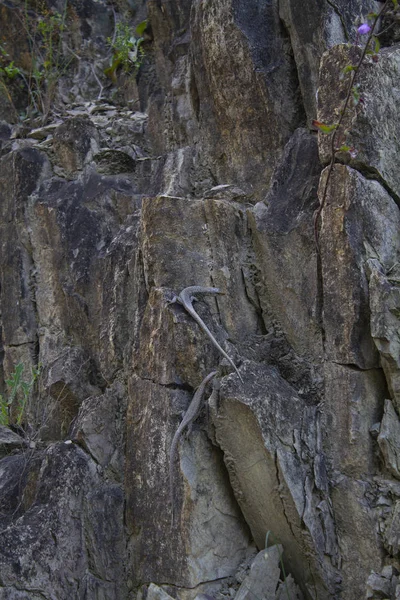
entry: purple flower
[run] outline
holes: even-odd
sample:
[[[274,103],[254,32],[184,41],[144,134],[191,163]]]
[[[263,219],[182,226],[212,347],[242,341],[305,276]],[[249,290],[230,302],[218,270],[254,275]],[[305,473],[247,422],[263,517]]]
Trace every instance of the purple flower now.
[[[364,35],[369,33],[371,29],[369,25],[366,22],[358,27],[358,32],[360,35]]]

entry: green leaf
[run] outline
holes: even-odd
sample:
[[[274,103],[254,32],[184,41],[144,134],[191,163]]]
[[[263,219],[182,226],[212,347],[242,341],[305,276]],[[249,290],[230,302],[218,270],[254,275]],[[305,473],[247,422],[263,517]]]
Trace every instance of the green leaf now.
[[[112,60],[112,63],[110,67],[104,70],[104,74],[108,77],[116,84],[117,80],[116,72],[122,61],[120,57],[117,56],[117,57]]]
[[[350,150],[350,146],[346,145],[342,145],[341,147],[336,150],[339,152],[348,152]]]
[[[313,126],[319,129],[322,133],[327,134],[331,133],[333,131],[337,128],[337,124],[331,124],[329,125],[325,123],[315,120],[313,120],[312,123]]]
[[[37,367],[32,367],[31,371],[32,373],[32,384],[37,380],[40,375],[42,367],[42,365],[40,362]]]
[[[31,385],[29,383],[25,382],[21,382],[20,384],[20,388],[21,388],[24,395],[29,395],[30,389],[31,389]]]
[[[142,37],[143,34],[147,27],[149,21],[145,20],[140,23],[139,23],[135,29],[135,33],[140,37]]]
[[[374,53],[377,54],[379,52],[380,48],[380,42],[378,38],[379,37],[374,36],[373,39],[374,49]]]
[[[2,395],[0,395],[0,425],[7,426],[9,425],[9,420],[7,404]]]
[[[16,396],[21,383],[21,379],[24,368],[23,362],[15,366],[15,370],[10,379],[6,380],[6,384],[10,387],[11,393],[7,400],[7,404],[10,405],[12,404]]]
[[[22,422],[26,402],[26,398],[24,398],[24,399],[20,401],[18,408],[16,422],[17,425],[20,426]]]
[[[353,65],[347,65],[347,66],[343,68],[342,73],[345,74],[351,71],[353,71],[357,68]]]
[[[360,99],[360,93],[357,86],[354,86],[351,91],[352,91],[352,94],[354,105],[356,105],[359,103]]]
[[[395,11],[398,7],[398,0],[392,0],[394,7]]]

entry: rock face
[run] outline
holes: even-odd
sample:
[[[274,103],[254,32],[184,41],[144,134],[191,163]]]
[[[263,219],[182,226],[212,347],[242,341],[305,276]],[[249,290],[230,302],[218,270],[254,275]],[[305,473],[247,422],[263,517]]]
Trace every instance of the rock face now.
[[[319,83],[319,72],[321,57],[326,50],[341,43],[353,43],[358,41],[357,27],[359,23],[365,20],[365,15],[370,12],[378,11],[380,4],[373,0],[343,0],[333,3],[328,0],[309,0],[304,3],[300,3],[295,0],[282,0],[279,4],[279,13],[282,20],[289,33],[297,69],[299,74],[299,81],[304,105],[308,119],[315,119],[317,109],[316,102]]]
[[[20,4],[0,3],[3,51],[0,75],[0,565],[0,600],[108,600],[260,598],[267,600],[352,600],[365,597],[399,599],[400,540],[400,229],[398,164],[400,63],[395,27],[376,60],[367,58],[358,76],[363,102],[349,108],[343,128],[357,153],[341,152],[329,177],[316,248],[314,215],[324,195],[331,150],[328,137],[309,131],[310,120],[335,121],[349,78],[339,76],[347,64],[360,56],[356,28],[380,3],[280,0],[153,0],[109,6],[104,0],[68,3],[64,17],[57,16],[60,6],[49,2],[46,11],[32,4],[26,17]],[[45,23],[50,15],[69,24],[53,33],[65,63],[55,84],[27,91],[23,77],[38,57],[17,19]],[[169,486],[169,453],[173,436],[199,384],[212,370],[218,370],[191,431],[180,440],[174,479],[174,527]],[[105,79],[121,23],[131,32],[144,18],[141,68],[115,69],[113,81]],[[175,296],[189,285],[220,289],[221,294],[202,294],[194,304],[195,310],[240,372],[242,381]],[[42,93],[42,116],[23,120],[17,114]],[[12,61],[22,70],[9,82],[4,68]],[[383,22],[396,25],[399,11],[394,6]]]

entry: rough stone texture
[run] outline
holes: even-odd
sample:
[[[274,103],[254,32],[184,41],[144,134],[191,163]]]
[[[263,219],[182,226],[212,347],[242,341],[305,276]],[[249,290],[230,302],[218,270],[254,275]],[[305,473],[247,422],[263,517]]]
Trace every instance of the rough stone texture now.
[[[347,142],[356,149],[355,158],[346,153],[346,161],[369,177],[380,180],[399,205],[400,201],[400,177],[398,167],[398,141],[400,134],[400,127],[398,117],[398,95],[400,64],[400,47],[394,46],[381,51],[378,62],[367,60],[360,71],[358,82],[360,84],[359,91],[363,101],[354,108],[349,109],[341,131],[342,138],[340,145],[344,142],[343,132],[347,129],[351,131],[347,138]],[[318,98],[318,120],[327,123],[337,122],[339,110],[348,81],[349,74],[340,82],[339,74],[347,64],[355,64],[360,53],[345,46],[338,46],[324,55],[320,71],[321,77]],[[329,162],[329,136],[320,136],[320,154],[322,162]]]
[[[2,458],[8,454],[15,449],[20,448],[26,445],[26,441],[22,437],[15,433],[7,427],[0,425],[0,457]]]
[[[270,191],[264,203],[257,204],[254,210],[249,213],[258,264],[262,274],[263,291],[260,295],[266,327],[270,326],[272,320],[278,320],[290,344],[299,355],[312,356],[316,361],[320,359],[322,351],[322,340],[319,310],[319,290],[316,249],[313,236],[312,217],[318,203],[317,192],[320,170],[318,159],[316,139],[304,130],[298,129],[285,147],[281,163],[274,174]],[[304,267],[299,271],[295,257],[300,256],[304,262]]]
[[[276,600],[285,600],[287,597],[292,598],[295,600],[303,600],[303,595],[298,587],[295,583],[293,577],[289,574],[284,581],[280,582],[276,595]]]
[[[231,183],[248,184],[260,198],[265,191],[276,160],[289,136],[304,120],[294,62],[291,58],[287,36],[280,26],[277,1],[266,5],[257,1],[250,3],[239,0],[225,0],[218,5],[198,0],[193,2],[161,3],[151,0],[149,4],[149,13],[155,40],[156,68],[161,86],[151,94],[150,131],[153,142],[158,150],[178,157],[186,146],[190,157],[184,168],[193,170],[180,193],[188,195],[194,190],[198,194],[218,183]],[[194,143],[197,149],[187,148]]]
[[[384,553],[381,540],[377,531],[374,504],[375,489],[372,481],[368,482],[356,477],[348,477],[339,473],[333,481],[331,496],[334,509],[336,531],[338,532],[340,553],[345,559],[340,575],[340,582],[344,598],[352,598],[361,596],[365,593],[366,579],[371,570],[379,571],[384,563]],[[361,540],[356,547],[352,542],[355,537]]]
[[[293,62],[288,52],[288,40],[279,24],[278,3],[274,0],[268,4],[258,1],[249,4],[243,0],[224,0],[218,4],[196,0],[193,4],[191,19],[192,43],[196,50],[192,55],[194,76],[197,94],[199,126],[213,136],[207,140],[214,157],[224,155],[216,174],[218,180],[228,180],[234,175],[237,182],[250,184],[257,189],[261,185],[255,183],[257,178],[264,187],[272,173],[274,156],[279,155],[290,134],[301,123],[302,117],[297,100],[298,84]],[[218,133],[212,132],[215,126]],[[251,154],[252,160],[246,160]]]
[[[382,45],[386,46],[390,46],[399,42],[400,40],[400,20],[398,16],[398,12],[395,10],[391,10],[390,5],[389,8],[384,15],[382,19],[381,28],[381,32],[380,37]]]
[[[364,369],[379,366],[377,351],[371,337],[368,284],[365,263],[370,258],[377,258],[387,270],[398,260],[399,252],[398,232],[400,225],[400,213],[395,203],[390,196],[378,182],[367,180],[355,170],[342,165],[336,165],[329,184],[326,205],[323,211],[320,237],[324,306],[324,326],[326,338],[326,351],[329,359],[342,364],[355,365]],[[321,180],[320,191],[321,195],[325,184],[326,171]]]
[[[120,481],[124,466],[122,449],[124,440],[124,431],[121,425],[121,419],[126,409],[125,402],[125,390],[123,384],[117,381],[108,388],[103,396],[89,397],[82,403],[71,433],[71,438],[85,449],[100,467]],[[115,418],[120,415],[119,419]]]
[[[38,476],[41,463],[41,453],[35,454],[26,450],[24,452],[2,458],[0,463],[1,483],[0,488],[1,528],[3,532],[12,522],[20,517],[32,503],[35,493],[35,487]],[[8,550],[4,545],[3,549]]]
[[[208,301],[217,309],[224,327],[234,338],[258,332],[258,318],[255,309],[249,301],[247,291],[244,284],[241,265],[246,261],[250,250],[247,235],[247,220],[242,206],[225,200],[214,199],[198,200],[162,196],[158,198],[145,199],[143,207],[143,234],[142,241],[144,268],[147,287],[170,288],[177,294],[185,287],[192,285],[218,287],[224,294]]]
[[[400,479],[400,424],[399,419],[391,401],[389,400],[385,400],[384,414],[381,423],[378,439],[378,443],[383,456],[384,462],[386,467],[391,474],[398,479]]]
[[[400,324],[400,289],[399,285],[400,281],[399,264],[397,260],[400,250],[393,257],[394,263],[386,274],[381,264],[375,259],[368,261],[368,268],[370,272],[369,279],[370,308],[371,312],[371,335],[380,354],[381,363],[386,376],[388,387],[396,407],[400,411],[400,340],[399,336]]]
[[[60,165],[67,175],[71,175],[76,172],[82,169],[85,163],[89,162],[92,156],[98,149],[99,140],[97,130],[89,118],[77,116],[68,120],[57,129],[55,133],[53,146],[57,164]]]
[[[278,583],[280,576],[280,562],[283,551],[282,546],[276,545],[261,551],[255,558],[251,566],[250,573],[244,580],[234,600],[247,600],[255,597],[267,600],[275,600]]]
[[[113,485],[102,486],[93,461],[74,444],[60,443],[51,447],[43,454],[34,492],[29,494],[31,502],[27,502],[27,486],[24,491],[24,503],[21,516],[3,530],[0,548],[1,582],[1,593],[3,598],[18,597],[18,590],[24,590],[29,598],[35,600],[42,597],[41,589],[61,600],[84,596],[118,598],[123,597],[122,573],[123,527],[122,517],[123,499],[120,487]],[[27,456],[20,467],[23,474]],[[32,468],[32,460],[28,458],[28,468]],[[105,539],[110,544],[105,552]]]
[[[367,590],[366,599],[376,599],[385,597],[397,599],[400,591],[398,572],[397,569],[390,565],[387,565],[380,574],[372,572],[367,581]]]
[[[179,379],[197,387],[203,377],[193,369],[192,364],[196,365],[196,345],[190,346],[190,337],[175,324],[172,319],[165,316],[165,301],[160,291],[152,289],[139,336],[142,359],[138,364],[138,372],[142,378],[132,378],[129,385],[129,394],[127,452],[127,525],[134,551],[132,576],[138,581],[151,581],[193,587],[210,580],[217,580],[232,574],[245,555],[249,543],[247,530],[241,522],[237,506],[226,485],[226,477],[220,453],[208,443],[200,432],[193,432],[188,445],[182,442],[181,467],[183,480],[176,478],[178,504],[181,515],[176,528],[170,531],[171,514],[168,479],[169,448],[179,421],[173,415],[188,404],[187,391],[165,387],[174,375],[174,347],[180,353],[181,347],[188,364]],[[159,381],[148,380],[151,372]],[[194,470],[193,464],[202,466]],[[197,377],[194,383],[189,376]],[[154,524],[154,514],[159,516]],[[190,361],[190,351],[194,357]]]
[[[156,585],[152,583],[149,587],[147,593],[147,599],[150,600],[168,600],[172,597],[163,590],[163,589]]]
[[[354,43],[359,37],[357,33],[357,27],[361,22],[365,22],[365,17],[368,13],[377,11],[379,4],[371,0],[340,0],[334,3],[327,0],[312,0],[302,3],[297,0],[282,0],[279,4],[279,13],[289,33],[299,76],[300,85],[308,122],[316,118],[316,105],[317,91],[319,84],[319,73],[320,61],[323,53],[334,45],[347,42]]]
[[[388,552],[390,556],[398,556],[400,549],[400,542],[398,533],[400,525],[400,501],[396,501],[394,504],[393,509],[387,521],[386,526],[384,532],[384,540],[385,548]]]
[[[334,119],[344,87],[337,78],[349,51],[332,45],[353,38],[359,19],[376,4],[361,1],[313,2],[242,0],[156,0],[113,3],[71,0],[61,41],[64,58],[77,55],[60,79],[49,114],[24,122],[0,124],[0,392],[6,399],[12,390],[7,382],[17,363],[24,363],[24,377],[41,362],[41,376],[30,394],[18,437],[8,432],[0,460],[0,599],[144,600],[152,596],[181,600],[233,598],[246,577],[250,558],[264,547],[267,531],[282,547],[292,595],[312,600],[354,600],[369,595],[399,600],[400,483],[397,479],[399,340],[399,251],[398,167],[398,46],[384,49],[377,63],[367,61],[359,78],[364,101],[346,119],[358,157],[340,156],[336,163],[321,216],[320,254],[315,246],[313,216],[327,173],[320,168],[328,159],[328,138],[317,137],[303,126],[314,115],[316,85],[321,121]],[[111,54],[107,39],[124,18],[133,26],[148,15],[143,64],[137,74],[117,72],[118,89],[103,75]],[[171,510],[168,494],[168,457],[171,440],[196,387],[209,371],[217,369],[210,398],[188,437],[181,440],[176,478],[176,528],[170,530]],[[195,308],[244,375],[243,385],[183,307],[168,301],[188,285],[218,286],[224,294],[200,298]],[[0,3],[1,44],[15,34],[14,59],[28,50],[23,27],[16,36],[18,9]],[[271,598],[286,600],[276,555]],[[1,118],[17,121],[11,104],[1,103]],[[17,111],[23,106],[13,87],[11,97]]]
[[[234,384],[231,378],[224,380],[221,385],[219,410],[215,420],[217,440],[224,452],[225,460],[236,496],[258,546],[263,545],[265,532],[270,531],[282,544],[285,549],[285,555],[292,571],[306,589],[314,586],[321,598],[334,594],[337,578],[338,545],[327,494],[328,482],[322,452],[318,413],[315,408],[305,406],[295,391],[274,369],[248,362],[243,371],[245,383],[243,389]],[[287,422],[290,417],[291,427],[287,429]],[[305,528],[307,535],[302,534]]]
[[[381,369],[372,369],[365,371],[332,362],[325,365],[325,380],[326,384],[324,414],[324,446],[330,459],[331,466],[337,471],[356,478],[365,473],[373,472],[376,464],[374,454],[374,443],[372,438],[369,434],[369,430],[373,424],[380,420],[383,406],[385,390],[385,381]]]

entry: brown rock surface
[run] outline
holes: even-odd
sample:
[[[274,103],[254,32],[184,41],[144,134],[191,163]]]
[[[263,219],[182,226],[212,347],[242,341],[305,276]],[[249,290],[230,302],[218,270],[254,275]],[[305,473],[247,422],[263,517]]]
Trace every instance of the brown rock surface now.
[[[377,3],[274,0],[156,0],[113,3],[70,0],[59,42],[65,66],[47,100],[46,114],[17,119],[21,99],[13,92],[0,110],[0,127],[0,600],[115,600],[241,598],[263,578],[270,600],[283,600],[286,591],[306,600],[349,600],[384,597],[398,600],[400,519],[399,448],[399,302],[400,222],[398,198],[399,48],[395,44],[380,51],[378,62],[368,59],[359,76],[364,101],[345,118],[358,156],[339,155],[321,215],[318,253],[312,220],[326,179],[330,140],[305,128],[317,105],[321,121],[336,119],[346,80],[338,77],[354,49],[334,44],[355,40],[357,26]],[[147,16],[141,68],[115,71],[119,89],[103,74],[112,57],[111,41],[121,22],[132,29]],[[176,525],[172,530],[168,472],[170,443],[197,386],[212,369],[218,371],[193,429],[180,440],[174,478]],[[240,371],[243,383],[193,319],[172,297],[191,285],[219,288],[222,294],[201,296],[193,306]],[[9,42],[22,8],[0,3],[1,36]],[[29,48],[23,30],[10,55],[15,60]],[[255,558],[269,538],[271,562]],[[18,363],[25,365],[21,382],[11,381]],[[28,4],[33,18],[42,18],[44,7]],[[280,546],[288,581],[282,581]],[[41,371],[33,382],[32,367]]]

